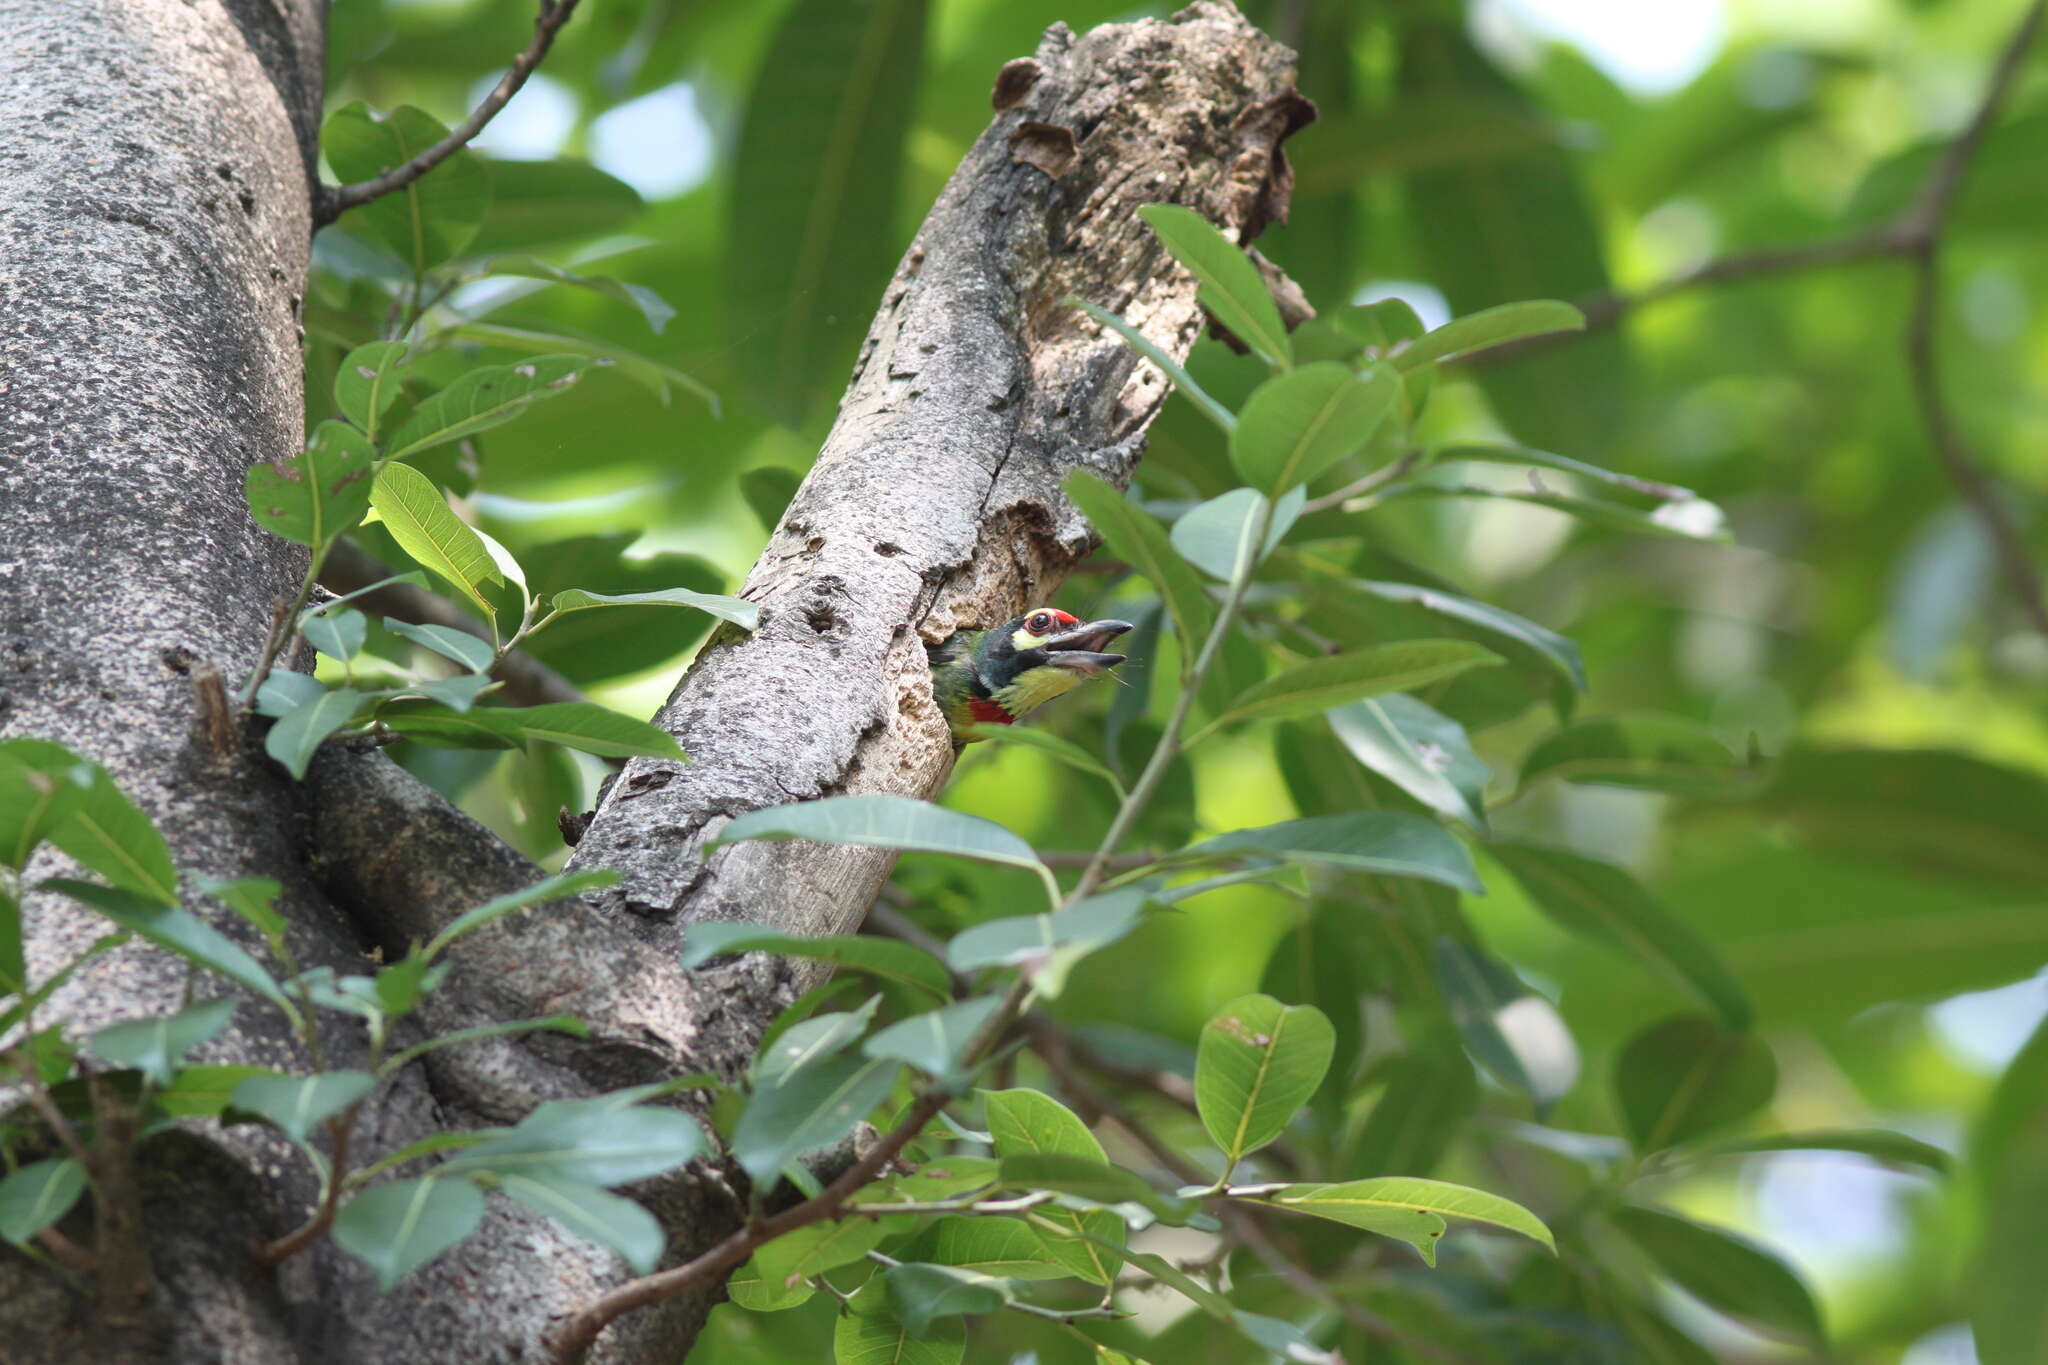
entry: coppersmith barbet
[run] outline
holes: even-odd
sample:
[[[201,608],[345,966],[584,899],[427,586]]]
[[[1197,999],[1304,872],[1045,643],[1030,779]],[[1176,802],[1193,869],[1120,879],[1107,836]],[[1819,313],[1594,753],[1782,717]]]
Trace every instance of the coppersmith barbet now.
[[[1102,650],[1133,625],[1113,618],[1083,623],[1067,612],[1042,606],[998,628],[958,632],[939,645],[927,645],[935,696],[958,743],[973,742],[972,727],[978,723],[1009,724],[1090,678],[1100,676],[1125,661],[1127,656]]]

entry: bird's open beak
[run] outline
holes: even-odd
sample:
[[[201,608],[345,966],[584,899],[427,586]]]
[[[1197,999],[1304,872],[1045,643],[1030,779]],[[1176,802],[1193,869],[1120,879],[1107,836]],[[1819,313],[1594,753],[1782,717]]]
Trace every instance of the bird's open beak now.
[[[1104,619],[1081,624],[1062,634],[1047,639],[1039,648],[1046,655],[1047,663],[1087,676],[1098,675],[1126,661],[1127,655],[1105,652],[1103,648],[1133,628],[1132,623],[1115,619]]]

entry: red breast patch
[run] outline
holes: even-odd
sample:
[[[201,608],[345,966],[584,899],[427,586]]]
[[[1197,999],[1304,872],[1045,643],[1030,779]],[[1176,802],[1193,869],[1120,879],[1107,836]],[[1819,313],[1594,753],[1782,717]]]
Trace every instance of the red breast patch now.
[[[991,699],[973,698],[970,702],[970,714],[973,720],[984,723],[1005,724],[1014,723],[1015,718],[997,702]]]

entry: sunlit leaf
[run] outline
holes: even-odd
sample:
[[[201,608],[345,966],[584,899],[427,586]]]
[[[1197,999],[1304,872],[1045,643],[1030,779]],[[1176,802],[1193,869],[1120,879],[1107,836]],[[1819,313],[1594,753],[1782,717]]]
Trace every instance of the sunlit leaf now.
[[[419,564],[450,583],[489,618],[494,610],[479,590],[486,584],[502,584],[503,577],[477,533],[453,513],[439,487],[417,470],[405,464],[387,463],[378,471],[370,499],[383,524],[401,548]]]
[[[1194,1082],[1196,1100],[1205,1129],[1231,1165],[1277,1138],[1323,1081],[1334,1051],[1334,1032],[1327,1016],[1311,1005],[1286,1006],[1268,995],[1252,994],[1224,1004],[1202,1029]]]
[[[1555,300],[1534,299],[1498,305],[1453,320],[1429,332],[1393,356],[1395,365],[1405,371],[1428,364],[1515,340],[1566,331],[1582,331],[1586,326],[1584,315],[1575,306]]]
[[[341,422],[323,422],[315,429],[305,448],[290,457],[252,466],[247,473],[245,495],[252,516],[265,530],[296,543],[322,549],[359,523],[368,510],[376,452],[365,436]]]
[[[1239,245],[1230,241],[1209,221],[1188,208],[1166,204],[1148,204],[1139,209],[1139,216],[1152,228],[1176,259],[1197,277],[1199,301],[1215,319],[1274,366],[1284,368],[1292,363],[1292,350],[1278,310],[1258,270]]]
[[[1297,665],[1240,693],[1214,724],[1224,725],[1256,720],[1279,720],[1311,715],[1372,696],[1415,688],[1448,679],[1471,668],[1497,666],[1503,661],[1491,651],[1463,640],[1403,641],[1355,650]]]
[[[1397,380],[1381,369],[1362,375],[1337,362],[1322,361],[1273,377],[1251,394],[1229,439],[1232,463],[1248,483],[1277,496],[1310,481],[1346,456],[1361,451],[1393,410],[1401,389]]]
[[[995,823],[901,796],[871,795],[828,798],[749,812],[727,823],[707,845],[707,849],[751,839],[803,838],[818,842],[941,853],[1036,870],[1042,866],[1029,844]]]
[[[655,606],[695,608],[735,624],[748,631],[757,629],[760,608],[754,603],[740,598],[696,592],[683,588],[671,588],[658,591],[622,594],[600,594],[581,589],[567,589],[554,594],[549,603],[552,613],[569,613],[590,608],[610,606]]]
[[[350,225],[361,227],[391,249],[416,275],[460,252],[476,234],[491,203],[491,182],[478,155],[462,149],[407,185],[351,211]],[[422,111],[407,104],[379,114],[358,100],[329,115],[321,130],[321,150],[333,171],[347,183],[371,180],[398,167],[448,137],[449,129]]]

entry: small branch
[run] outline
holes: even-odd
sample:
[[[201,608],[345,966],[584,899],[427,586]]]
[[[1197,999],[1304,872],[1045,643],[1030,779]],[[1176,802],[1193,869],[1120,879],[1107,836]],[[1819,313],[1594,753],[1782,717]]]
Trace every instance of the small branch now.
[[[485,99],[449,136],[402,164],[371,179],[335,187],[323,187],[314,203],[315,228],[330,224],[344,212],[406,187],[468,144],[508,104],[547,53],[555,37],[576,8],[577,0],[543,0],[536,18],[532,40]]]
[[[359,1099],[328,1125],[334,1137],[327,1187],[320,1205],[312,1217],[293,1231],[263,1247],[258,1254],[259,1261],[266,1266],[274,1266],[305,1248],[327,1232],[335,1220],[349,1163],[352,1132],[364,1101]]]
[[[489,644],[489,630],[438,596],[404,583],[394,583],[364,595],[355,602],[358,607],[414,624],[433,625],[459,630]],[[577,686],[529,654],[514,650],[505,652],[490,673],[503,684],[502,696],[519,707],[567,701],[581,702],[589,699]],[[321,585],[342,596],[390,577],[392,572],[377,559],[344,540],[333,547],[320,575]]]
[[[35,1238],[53,1258],[72,1269],[88,1275],[97,1271],[97,1259],[92,1252],[80,1246],[62,1234],[56,1226],[52,1225],[39,1230]]]
[[[1421,460],[1425,452],[1417,447],[1407,451],[1390,463],[1339,489],[1311,500],[1302,507],[1300,515],[1306,516],[1339,507],[1349,500],[1369,493],[1405,475]]]

